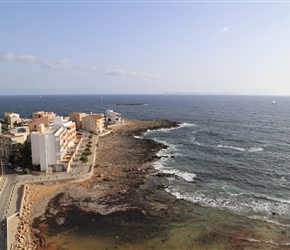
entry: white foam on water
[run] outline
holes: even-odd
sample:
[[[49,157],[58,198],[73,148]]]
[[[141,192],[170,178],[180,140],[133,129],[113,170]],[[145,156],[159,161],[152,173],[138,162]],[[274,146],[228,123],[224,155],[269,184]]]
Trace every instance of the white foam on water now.
[[[273,245],[278,246],[289,246],[290,244],[290,242],[287,242],[279,243],[272,240],[265,241],[256,239],[254,238],[239,238],[239,239],[251,242],[262,243]]]
[[[216,192],[212,190],[197,190],[190,192],[184,190],[180,187],[170,186],[165,190],[175,196],[178,199],[183,199],[203,206],[217,208],[233,212],[233,213],[241,215],[246,216],[252,219],[257,219],[283,226],[289,226],[290,203],[283,200],[277,201],[261,198],[254,197],[248,194],[236,194],[234,195],[226,193]]]
[[[148,129],[144,134],[144,135],[154,132],[168,132],[172,130],[174,130],[180,128],[180,126],[178,127],[163,128],[155,129]]]
[[[263,148],[257,147],[253,147],[249,149],[248,152],[260,152],[264,150]]]
[[[162,172],[165,173],[166,173],[178,176],[182,178],[184,180],[188,182],[193,182],[195,177],[196,177],[196,174],[185,172],[184,171],[169,169],[171,170],[162,169]]]
[[[166,166],[166,162],[174,160],[175,159],[162,157],[161,159],[153,163],[154,168],[158,170],[162,173],[169,174],[177,176],[181,178],[187,182],[193,182],[195,177],[196,177],[196,174],[187,172],[185,171],[177,170],[167,167]],[[162,155],[164,155],[163,153]]]
[[[227,148],[236,150],[241,151],[246,151],[246,149],[240,147],[228,146],[219,144],[219,145],[216,146],[219,148]]]
[[[194,137],[191,138],[191,143],[199,146],[204,146],[202,144],[195,140],[197,139]]]
[[[261,240],[259,240],[252,238],[247,238],[243,239],[245,238],[239,238],[250,242],[254,242],[261,243]]]
[[[252,147],[248,149],[240,147],[233,146],[229,146],[220,144],[216,146],[219,148],[226,148],[240,151],[255,152],[259,152],[263,151],[263,148],[257,147]]]
[[[196,127],[196,124],[190,123],[185,123],[187,122],[183,123],[179,126],[182,127]]]
[[[266,216],[263,216],[255,215],[253,216],[248,216],[248,218],[255,220],[266,221],[266,222],[274,224],[279,226],[286,227],[284,226],[289,227],[290,225],[290,224],[282,223],[281,223],[276,220],[270,219]]]
[[[136,136],[135,134],[134,138],[139,139],[145,138],[142,136]]]

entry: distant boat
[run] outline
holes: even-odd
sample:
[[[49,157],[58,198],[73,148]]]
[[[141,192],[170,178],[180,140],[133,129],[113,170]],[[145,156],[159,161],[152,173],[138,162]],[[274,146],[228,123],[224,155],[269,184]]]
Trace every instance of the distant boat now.
[[[274,101],[273,99],[272,104],[275,105],[276,103],[275,99]]]

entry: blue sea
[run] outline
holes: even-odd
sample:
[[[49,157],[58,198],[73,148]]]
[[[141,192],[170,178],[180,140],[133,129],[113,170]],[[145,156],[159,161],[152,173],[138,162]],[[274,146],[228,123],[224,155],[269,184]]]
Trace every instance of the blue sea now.
[[[41,110],[54,112],[59,115],[68,116],[70,112],[77,111],[99,113],[103,113],[109,108],[122,114],[123,118],[158,119],[176,121],[182,124],[178,128],[149,131],[143,136],[164,143],[170,147],[158,153],[162,157],[154,166],[162,172],[173,174],[166,181],[166,191],[180,199],[184,199],[205,207],[213,207],[250,218],[285,226],[290,226],[290,122],[290,97],[244,96],[212,96],[190,95],[80,95],[58,96],[42,95],[44,96],[0,96],[0,117],[4,115],[4,111],[13,111],[20,114],[22,118],[31,116],[32,112]],[[144,105],[115,105],[118,104],[133,104],[138,103]],[[271,103],[274,98],[277,104]]]

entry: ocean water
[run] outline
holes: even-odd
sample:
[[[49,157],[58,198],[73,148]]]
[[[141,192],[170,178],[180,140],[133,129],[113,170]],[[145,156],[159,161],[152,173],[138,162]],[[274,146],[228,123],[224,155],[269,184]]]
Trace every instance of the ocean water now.
[[[290,225],[290,131],[290,97],[275,97],[276,105],[272,104],[273,97],[259,96],[193,96],[187,95],[181,96],[159,95],[77,95],[70,96],[0,96],[0,117],[4,115],[4,111],[12,111],[19,113],[21,117],[31,117],[31,113],[39,110],[52,111],[60,115],[68,116],[70,112],[77,111],[99,113],[103,113],[108,109],[112,109],[122,114],[122,117],[146,119],[164,119],[180,122],[182,126],[172,129],[163,129],[155,131],[147,131],[144,137],[159,141],[169,146],[166,150],[159,153],[162,159],[154,164],[160,171],[173,174],[166,179],[166,191],[177,197],[205,207],[210,207],[228,211],[232,213],[284,226]],[[145,105],[115,105],[121,103],[142,103]]]

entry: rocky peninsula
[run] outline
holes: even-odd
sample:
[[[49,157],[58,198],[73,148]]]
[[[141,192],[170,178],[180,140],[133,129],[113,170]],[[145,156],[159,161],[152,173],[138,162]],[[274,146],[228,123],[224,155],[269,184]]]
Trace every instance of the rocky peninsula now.
[[[164,177],[153,168],[152,163],[160,158],[156,154],[167,146],[152,140],[135,137],[141,135],[149,129],[177,127],[179,123],[166,121],[150,121],[130,119],[126,119],[126,123],[121,125],[113,126],[110,134],[99,138],[93,177],[88,180],[78,183],[49,183],[38,185],[30,185],[25,200],[26,217],[21,221],[24,229],[18,236],[22,239],[16,249],[164,249],[281,249],[277,245],[269,244],[269,236],[282,244],[289,234],[281,228],[264,222],[252,220],[216,209],[202,207],[183,200],[179,200],[165,191]],[[250,241],[254,238],[260,241]]]

